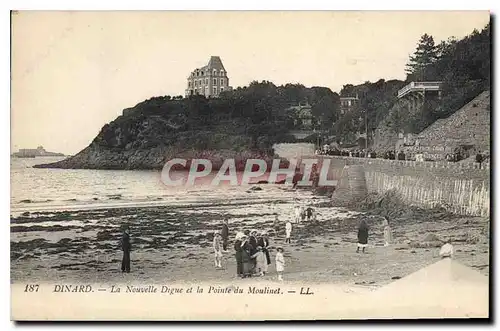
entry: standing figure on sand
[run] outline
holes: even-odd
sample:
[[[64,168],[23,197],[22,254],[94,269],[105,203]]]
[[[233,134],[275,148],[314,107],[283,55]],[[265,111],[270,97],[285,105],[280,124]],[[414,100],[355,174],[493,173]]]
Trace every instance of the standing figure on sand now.
[[[236,262],[237,266],[237,276],[239,277],[243,277],[243,240],[245,236],[242,232],[238,232],[236,235],[234,245]]]
[[[253,255],[257,252],[258,241],[257,240],[257,232],[256,230],[252,230],[248,239],[249,247],[248,245],[249,250],[248,252],[251,257],[251,261],[250,272],[252,273],[255,271],[257,262],[255,257],[254,259]]]
[[[242,241],[241,246],[242,250],[241,251],[242,255],[243,273],[242,278],[251,277],[252,274],[255,266],[254,264],[254,260],[251,253],[253,251],[253,247],[250,243],[250,239],[246,234]]]
[[[280,226],[279,222],[280,223],[278,215],[276,213],[275,218],[273,222],[273,227],[275,232],[275,236],[278,236],[280,231]]]
[[[314,209],[315,208],[309,207],[306,208],[304,212],[306,218],[308,222],[312,221],[315,222],[316,220],[316,213]]]
[[[389,224],[389,222],[387,218],[384,218],[383,224],[384,228],[383,233],[384,231],[384,246],[388,246],[391,244],[392,244],[393,239],[392,234],[392,230]]]
[[[285,243],[291,243],[291,239],[292,225],[290,221],[287,221],[286,225],[285,226],[285,235],[286,233]]]
[[[222,247],[224,251],[227,251],[228,242],[229,234],[228,222],[228,218],[226,216],[223,221],[221,233],[222,241]]]
[[[268,265],[270,265],[271,261],[269,249],[270,242],[268,236],[266,231],[262,232],[261,236],[258,241],[258,245],[262,248],[262,251],[265,256],[266,262],[262,269],[263,274],[266,274],[268,270]]]
[[[285,266],[285,262],[283,252],[283,248],[279,247],[278,246],[275,259],[276,261],[276,270],[278,275],[278,279],[279,281],[283,281],[283,274]]]
[[[365,220],[361,220],[361,221],[358,228],[358,236],[357,234],[358,240],[357,248],[356,252],[359,253],[359,249],[362,248],[362,252],[365,253],[365,250],[368,245],[368,226]]]
[[[298,205],[295,205],[294,209],[295,223],[299,224],[302,217],[302,210],[301,206],[297,204]]]
[[[221,236],[219,232],[216,232],[214,236],[213,245],[214,251],[214,255],[215,267],[218,268],[222,268],[222,249]]]
[[[130,273],[130,255],[131,247],[130,238],[129,227],[127,226],[124,230],[122,237],[120,241],[122,252],[123,250],[123,255],[121,267],[121,271],[123,272]]]
[[[251,257],[256,260],[254,274],[255,274],[259,276],[264,276],[267,271],[267,262],[266,257],[261,246],[257,246],[256,251]]]

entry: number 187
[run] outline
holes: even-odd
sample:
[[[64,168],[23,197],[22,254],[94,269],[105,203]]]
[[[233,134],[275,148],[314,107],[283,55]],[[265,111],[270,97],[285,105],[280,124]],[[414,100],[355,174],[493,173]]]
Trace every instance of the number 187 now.
[[[39,288],[39,285],[38,284],[34,285],[30,284],[27,284],[25,287],[24,292],[38,292]]]

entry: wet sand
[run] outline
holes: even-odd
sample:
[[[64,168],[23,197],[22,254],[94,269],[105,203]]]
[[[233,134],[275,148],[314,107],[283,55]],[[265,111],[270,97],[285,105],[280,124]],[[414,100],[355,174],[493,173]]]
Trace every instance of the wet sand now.
[[[373,288],[392,282],[438,260],[439,246],[434,244],[415,245],[430,233],[437,235],[441,240],[452,239],[455,248],[457,261],[489,275],[489,240],[485,236],[471,239],[470,233],[479,233],[489,221],[483,218],[451,216],[437,218],[430,215],[428,219],[406,219],[392,222],[394,245],[383,247],[383,225],[380,217],[336,207],[327,207],[326,199],[305,191],[298,193],[284,187],[273,200],[250,201],[250,197],[258,192],[249,193],[249,202],[239,201],[232,205],[223,200],[197,206],[159,206],[30,213],[11,218],[11,282],[15,283],[24,281],[53,282],[124,283],[205,282],[250,281],[235,278],[236,266],[232,245],[235,232],[247,229],[267,230],[270,236],[272,264],[268,275],[258,279],[262,281],[272,281],[276,278],[274,263],[275,247],[284,246],[286,263],[285,282],[302,282],[340,284]],[[293,200],[294,196],[315,206],[319,214],[317,223],[293,224],[292,244],[284,244],[284,222],[293,216]],[[224,253],[223,270],[214,269],[212,244],[213,232],[220,229],[220,222],[226,214],[230,220],[230,241],[228,251]],[[131,254],[131,274],[120,273],[121,253],[119,249],[120,229],[124,224],[130,225],[133,250]],[[361,218],[367,219],[370,228],[368,253],[356,253],[357,225]],[[278,213],[282,229],[276,235],[272,225],[274,213]]]

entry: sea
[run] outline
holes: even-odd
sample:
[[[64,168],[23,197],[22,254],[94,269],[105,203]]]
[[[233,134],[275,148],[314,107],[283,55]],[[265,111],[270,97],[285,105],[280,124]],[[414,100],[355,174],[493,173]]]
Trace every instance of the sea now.
[[[216,186],[210,185],[217,172],[210,173],[206,178],[196,181],[194,186],[170,186],[163,184],[160,170],[110,170],[33,168],[34,165],[54,162],[64,159],[64,157],[51,157],[19,158],[11,157],[11,216],[26,212],[33,212],[131,207],[150,206],[179,206],[184,205],[199,206],[216,203],[237,204],[242,202],[279,201],[291,202],[296,199],[298,194],[310,195],[306,192],[300,193],[282,185],[256,185],[264,177],[253,179],[251,183],[246,185],[229,185],[228,181]],[[178,172],[170,176],[174,179],[187,176],[186,172]]]

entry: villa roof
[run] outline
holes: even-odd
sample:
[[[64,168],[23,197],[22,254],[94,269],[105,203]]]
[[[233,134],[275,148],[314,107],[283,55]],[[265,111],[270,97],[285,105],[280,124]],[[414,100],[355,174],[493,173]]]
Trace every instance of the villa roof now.
[[[208,64],[202,67],[197,69],[198,70],[205,70],[209,69],[224,70],[225,72],[225,69],[219,56],[211,56],[210,60],[209,60]]]

